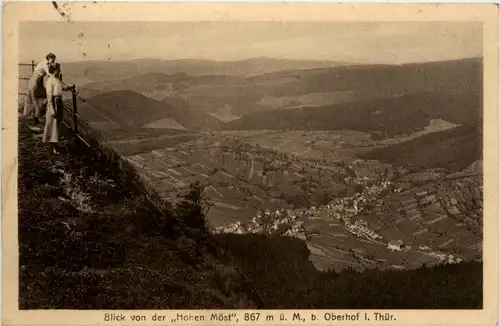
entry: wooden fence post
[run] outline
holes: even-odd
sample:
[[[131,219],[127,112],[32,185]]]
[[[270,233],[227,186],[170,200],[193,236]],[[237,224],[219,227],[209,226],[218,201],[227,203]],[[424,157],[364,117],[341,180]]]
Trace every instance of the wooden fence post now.
[[[33,74],[35,67],[35,63],[33,59],[32,61],[31,65],[32,71]]]
[[[75,146],[78,142],[78,136],[77,138],[78,132],[78,126],[77,111],[78,113],[77,106],[76,86],[73,83],[72,90],[72,113],[73,131],[73,135]]]

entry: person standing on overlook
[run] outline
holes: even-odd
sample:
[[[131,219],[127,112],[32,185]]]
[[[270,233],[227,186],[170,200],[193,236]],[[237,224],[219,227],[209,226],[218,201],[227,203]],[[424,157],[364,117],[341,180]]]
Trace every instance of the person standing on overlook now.
[[[60,139],[61,124],[63,117],[63,112],[64,110],[62,96],[64,91],[72,90],[72,87],[62,87],[62,75],[59,63],[53,63],[49,65],[47,77],[45,85],[47,97],[47,108],[45,126],[42,138],[42,142],[46,143],[50,143],[54,154],[58,154],[57,145]]]
[[[49,72],[49,66],[55,63],[56,57],[55,53],[50,53],[46,55],[44,60],[40,61],[34,69],[33,73],[29,80],[28,84],[28,88],[24,105],[24,116],[27,117],[33,115],[34,120],[35,124],[39,123],[40,113],[41,111],[40,104],[37,99],[37,95],[39,95],[44,86],[43,83],[44,78]]]

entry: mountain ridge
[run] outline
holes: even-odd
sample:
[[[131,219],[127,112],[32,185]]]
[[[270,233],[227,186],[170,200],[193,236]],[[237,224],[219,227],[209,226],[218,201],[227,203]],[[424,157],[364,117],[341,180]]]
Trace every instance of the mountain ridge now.
[[[252,59],[237,61],[224,61],[189,59],[170,60],[154,59],[138,59],[127,61],[123,60],[119,61],[104,60],[82,61],[65,63],[63,67],[65,76],[79,84],[85,84],[91,82],[98,82],[110,81],[114,79],[130,77],[134,75],[146,72],[158,72],[167,71],[170,73],[182,72],[199,75],[214,74],[223,74],[248,76],[268,72],[304,67],[312,67],[333,66],[347,64],[343,62],[329,61],[299,60],[293,60],[253,58]]]
[[[87,83],[82,87],[91,93],[127,89],[132,90],[160,101],[168,98],[186,102],[188,107],[215,116],[220,120],[243,116],[255,112],[262,112],[270,110],[279,110],[297,107],[322,106],[399,96],[415,93],[435,91],[459,96],[464,93],[482,92],[482,59],[477,58],[450,61],[396,65],[357,65],[329,67],[293,69],[251,76],[217,74],[207,75],[196,75],[189,72],[161,71],[148,72],[145,68],[138,73],[111,81]]]
[[[481,97],[474,92],[467,94],[458,95],[442,94],[438,92],[423,92],[363,101],[316,107],[303,107],[250,114],[237,120],[222,124],[221,128],[227,130],[242,130],[246,129],[255,130],[277,130],[281,129],[296,130],[353,130],[367,132],[380,137],[393,137],[397,135],[405,135],[415,131],[420,131],[433,119],[441,119],[458,124],[479,120],[481,116]]]

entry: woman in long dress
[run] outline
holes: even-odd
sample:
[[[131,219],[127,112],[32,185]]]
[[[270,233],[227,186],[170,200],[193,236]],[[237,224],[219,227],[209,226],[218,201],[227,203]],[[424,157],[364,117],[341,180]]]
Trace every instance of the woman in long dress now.
[[[33,73],[28,83],[28,87],[27,94],[25,99],[24,108],[24,116],[26,117],[33,116],[35,123],[38,123],[40,118],[41,108],[40,104],[38,100],[40,94],[44,87],[43,83],[44,77],[48,74],[49,66],[55,62],[56,56],[52,53],[48,53],[44,60],[40,61],[34,69]]]
[[[47,107],[45,127],[43,133],[42,142],[50,144],[54,153],[58,155],[57,145],[60,139],[61,124],[63,117],[63,110],[64,112],[62,96],[67,87],[62,87],[60,64],[58,63],[49,64],[49,71],[45,85],[47,97]]]

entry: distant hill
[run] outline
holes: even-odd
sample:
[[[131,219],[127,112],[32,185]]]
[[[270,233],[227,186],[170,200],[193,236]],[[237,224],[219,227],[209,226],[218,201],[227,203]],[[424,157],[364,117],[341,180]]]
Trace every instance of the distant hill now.
[[[481,122],[474,124],[468,124],[447,130],[428,134],[405,142],[374,150],[360,155],[361,158],[368,159],[374,159],[383,161],[397,165],[410,165],[420,169],[439,168],[444,168],[452,172],[457,172],[467,168],[475,162],[482,159],[482,133]]]
[[[222,119],[227,115],[232,116],[241,113],[266,109],[257,103],[261,98],[263,89],[258,87],[252,87],[246,84],[244,77],[225,75],[212,75],[198,76],[181,73],[170,75],[159,73],[147,73],[128,78],[111,81],[91,83],[84,85],[83,89],[87,92],[108,92],[122,90],[128,90],[136,92],[153,99],[178,106],[187,107],[195,111],[200,111]],[[226,114],[219,114],[225,110]],[[237,118],[242,115],[236,115]]]
[[[129,78],[137,75],[149,73],[159,73],[170,74],[185,73],[193,75],[210,75],[217,74],[230,75],[249,76],[285,70],[331,67],[347,64],[343,62],[325,61],[293,60],[261,57],[237,61],[223,61],[190,59],[174,60],[146,59],[142,59],[127,61],[93,61],[71,62],[63,64],[64,74],[66,79],[81,85],[88,83],[95,82],[109,81],[117,79]]]
[[[441,119],[457,124],[461,124],[481,121],[482,103],[482,98],[479,93],[471,92],[459,95],[435,91],[412,94],[319,107],[304,107],[291,109],[249,114],[240,119],[223,124],[221,128],[241,130],[252,129],[260,129],[277,130],[281,129],[302,130],[351,130],[367,132],[373,135],[384,138],[399,135],[405,135],[421,130],[427,126],[432,119]]]
[[[135,92],[127,90],[119,90],[117,91],[105,92],[87,99],[85,103],[79,104],[79,111],[85,119],[95,123],[106,123],[110,126],[119,126],[127,128],[134,128],[145,127],[149,128],[186,129],[208,129],[219,124],[217,119],[205,113],[192,110],[178,102],[169,105],[168,101],[162,102],[152,99]]]
[[[150,72],[145,68],[136,74],[132,73],[134,67],[131,62],[130,76],[109,80],[114,76],[112,72],[106,81],[97,81],[83,86],[96,91],[111,91],[127,89],[158,100],[169,98],[175,101],[184,101],[189,108],[206,112],[224,121],[237,118],[257,112],[304,107],[318,107],[426,92],[438,92],[447,94],[482,93],[482,58],[437,62],[396,65],[337,65],[323,66],[310,68],[311,62],[292,61],[298,68],[286,70],[279,70],[290,64],[280,64],[278,70],[255,76],[231,75],[230,69],[219,69],[211,75],[197,75],[192,68],[180,73],[173,69],[160,69]],[[249,60],[246,64],[258,62]]]
[[[154,72],[141,74],[128,78],[120,79],[101,82],[97,82],[85,84],[84,88],[106,92],[118,90],[133,90],[137,92],[151,92],[155,90],[159,90],[166,89],[173,93],[177,93],[190,86],[207,85],[205,84],[216,85],[231,85],[242,82],[245,78],[241,77],[228,75],[204,75],[200,76],[183,73],[169,74]]]
[[[353,65],[329,68],[315,69],[307,69],[292,71],[284,71],[247,78],[248,82],[257,84],[275,82],[286,78],[287,82],[280,85],[275,84],[273,90],[269,95],[274,96],[283,96],[297,94],[307,94],[312,92],[341,91],[352,91],[357,94],[356,98],[361,99],[399,95],[427,91],[440,91],[458,94],[464,91],[482,91],[482,58],[471,58],[458,60],[392,65]]]

